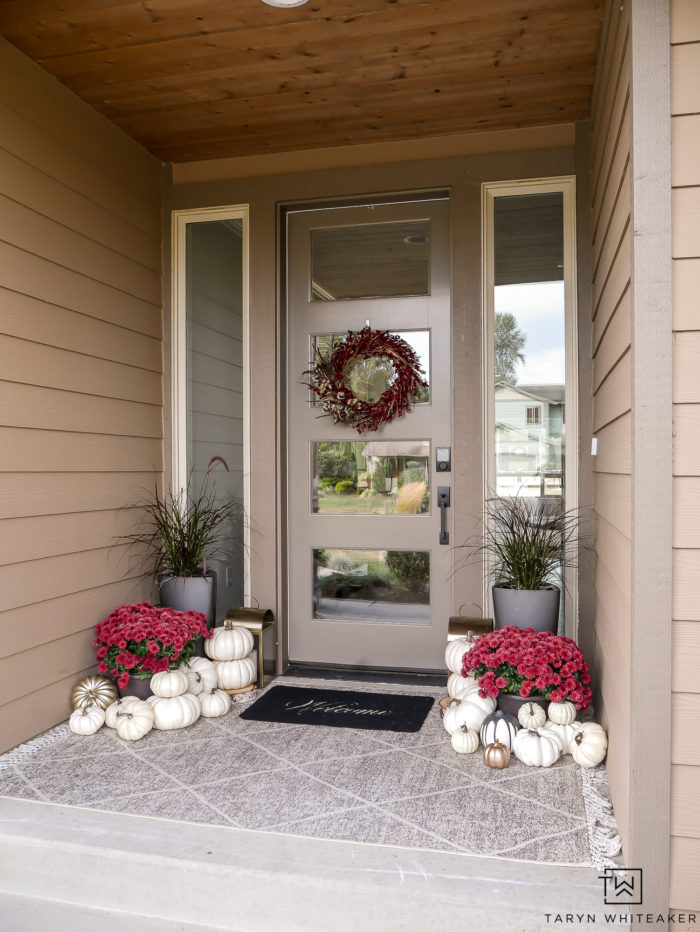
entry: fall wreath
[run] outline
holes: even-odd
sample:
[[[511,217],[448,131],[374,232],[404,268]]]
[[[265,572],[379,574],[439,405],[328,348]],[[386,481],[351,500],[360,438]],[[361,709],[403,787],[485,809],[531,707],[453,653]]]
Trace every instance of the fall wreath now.
[[[316,349],[313,366],[302,374],[308,377],[304,383],[316,394],[326,415],[333,417],[335,423],[348,424],[356,428],[360,434],[367,430],[375,431],[381,426],[410,411],[413,399],[420,388],[427,386],[418,356],[410,345],[399,336],[388,331],[374,330],[368,326],[358,331],[349,331],[342,340],[334,341],[326,353]],[[388,386],[377,400],[367,401],[357,398],[346,382],[346,374],[350,366],[358,361],[384,357],[391,362],[394,374]]]

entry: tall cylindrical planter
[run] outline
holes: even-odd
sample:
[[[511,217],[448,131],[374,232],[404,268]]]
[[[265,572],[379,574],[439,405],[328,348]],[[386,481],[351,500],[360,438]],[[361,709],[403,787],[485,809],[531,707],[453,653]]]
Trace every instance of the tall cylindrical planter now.
[[[511,625],[521,628],[532,628],[537,631],[550,631],[556,634],[558,629],[560,594],[560,589],[556,587],[539,590],[523,590],[494,586],[492,590],[494,611],[494,628],[499,629]]]
[[[216,573],[210,569],[204,576],[180,577],[167,577],[160,582],[160,600],[162,605],[184,612],[193,610],[205,614],[208,628],[212,627],[216,621],[217,582]],[[195,652],[195,656],[205,656],[203,642],[203,638],[199,637]]]
[[[153,695],[150,686],[151,680],[151,676],[140,678],[131,674],[128,684],[124,687],[117,687],[120,697],[132,696],[144,700]]]

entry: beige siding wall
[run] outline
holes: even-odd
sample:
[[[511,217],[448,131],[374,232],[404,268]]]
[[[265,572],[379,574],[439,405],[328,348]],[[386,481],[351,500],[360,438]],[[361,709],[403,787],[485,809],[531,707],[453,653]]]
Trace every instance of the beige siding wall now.
[[[93,625],[118,603],[151,593],[128,565],[123,547],[114,546],[115,537],[133,529],[134,514],[124,510],[162,470],[162,351],[159,163],[5,42],[0,41],[0,429],[0,752],[67,718],[70,687],[94,665]]]
[[[631,330],[630,115],[629,4],[610,3],[605,21],[593,100],[592,195],[593,273],[593,433],[598,439],[598,453],[594,462],[594,493],[596,524],[595,622],[595,663],[599,678],[598,691],[599,715],[609,731],[610,746],[607,765],[616,811],[623,838],[627,837],[629,824],[631,584],[632,533],[631,526]]]
[[[700,755],[695,738],[700,734],[700,539],[700,306],[697,299],[700,292],[700,4],[695,0],[673,0],[671,14],[672,203],[674,310],[674,542],[673,646],[672,840],[671,845],[671,902],[674,907],[688,909],[700,906],[697,884],[700,873]]]

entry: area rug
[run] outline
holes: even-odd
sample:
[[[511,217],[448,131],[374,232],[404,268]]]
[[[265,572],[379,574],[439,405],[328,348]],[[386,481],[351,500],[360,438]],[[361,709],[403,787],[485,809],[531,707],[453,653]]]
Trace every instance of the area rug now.
[[[280,685],[274,686],[251,706],[241,713],[241,719],[289,724],[320,725],[345,728],[411,733],[419,732],[434,703],[434,698],[373,692],[300,687]]]

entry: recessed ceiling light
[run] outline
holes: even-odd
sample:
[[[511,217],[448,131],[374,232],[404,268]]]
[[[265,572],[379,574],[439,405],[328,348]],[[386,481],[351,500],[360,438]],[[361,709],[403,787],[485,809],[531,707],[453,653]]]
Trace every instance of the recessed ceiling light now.
[[[297,7],[302,5],[308,1],[306,0],[262,0],[266,4],[280,8],[288,8]]]
[[[404,237],[403,240],[406,244],[415,245],[423,245],[428,242],[428,237],[423,234],[412,234]]]

